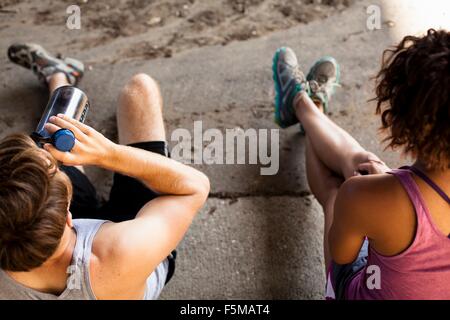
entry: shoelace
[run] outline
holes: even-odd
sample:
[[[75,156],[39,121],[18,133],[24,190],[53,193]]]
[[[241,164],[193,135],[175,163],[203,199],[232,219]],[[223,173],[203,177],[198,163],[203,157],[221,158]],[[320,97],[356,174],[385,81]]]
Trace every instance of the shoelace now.
[[[296,81],[300,83],[304,83],[305,81],[305,77],[302,71],[297,68],[294,68],[293,73],[293,77]]]
[[[309,82],[308,80],[309,86],[310,88],[313,93],[316,93],[324,90],[324,84],[320,84],[315,80],[310,80]],[[332,83],[331,85],[334,87],[341,87],[341,85],[337,83]]]
[[[325,89],[325,84],[320,84],[315,80],[311,80],[309,81],[308,82],[308,87],[311,93],[316,94],[320,92],[324,93],[327,97],[328,95],[327,89],[326,91]],[[335,88],[337,87],[341,87],[341,85],[336,83],[332,83],[331,86]]]

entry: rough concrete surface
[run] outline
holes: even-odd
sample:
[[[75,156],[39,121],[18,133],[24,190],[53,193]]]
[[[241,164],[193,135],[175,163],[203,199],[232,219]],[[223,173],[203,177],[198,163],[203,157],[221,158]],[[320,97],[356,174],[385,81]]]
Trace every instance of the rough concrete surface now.
[[[265,26],[261,35],[217,45],[214,41],[201,46],[187,45],[175,48],[168,58],[156,56],[120,57],[123,48],[134,48],[146,37],[156,37],[152,31],[127,34],[94,46],[81,46],[78,42],[96,32],[95,28],[84,31],[71,31],[57,23],[19,23],[20,18],[0,12],[0,17],[5,17],[0,28],[0,99],[1,103],[0,124],[1,137],[16,131],[31,132],[36,124],[48,97],[44,87],[40,86],[30,72],[12,65],[6,58],[6,49],[13,41],[32,41],[40,43],[50,50],[89,61],[93,69],[87,72],[80,86],[89,96],[92,106],[87,123],[114,139],[116,134],[114,113],[119,90],[133,73],[146,72],[159,81],[164,97],[168,136],[176,128],[193,129],[193,121],[202,120],[204,128],[236,128],[276,129],[272,115],[274,92],[271,77],[271,58],[277,46],[288,45],[295,50],[305,71],[321,55],[333,55],[342,65],[342,86],[332,104],[330,117],[356,137],[363,146],[378,154],[392,167],[404,162],[397,152],[384,151],[377,132],[380,122],[373,103],[368,101],[373,95],[373,84],[370,80],[379,67],[383,50],[396,42],[407,29],[396,24],[409,10],[404,1],[361,0],[312,20],[308,24],[291,22],[288,26],[272,33]],[[321,208],[309,191],[304,170],[304,139],[295,127],[280,132],[280,172],[274,176],[260,176],[259,165],[202,165],[198,167],[210,177],[212,188],[210,198],[180,246],[177,275],[163,293],[162,299],[322,299],[325,283],[322,248],[323,218]],[[101,193],[105,197],[111,183],[111,174],[94,168],[88,168],[88,173]],[[380,5],[383,10],[381,30],[368,31],[366,7],[372,4]],[[5,6],[23,17],[29,7]]]

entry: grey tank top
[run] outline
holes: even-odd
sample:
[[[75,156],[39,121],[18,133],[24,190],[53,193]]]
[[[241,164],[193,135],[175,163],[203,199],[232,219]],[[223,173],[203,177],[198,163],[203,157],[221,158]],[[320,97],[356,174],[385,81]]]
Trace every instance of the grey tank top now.
[[[105,220],[81,219],[75,219],[73,222],[77,237],[71,263],[67,271],[68,275],[67,286],[65,290],[59,295],[41,292],[27,287],[19,283],[9,276],[5,271],[0,269],[0,300],[95,300],[96,298],[93,292],[90,281],[89,268],[90,259],[94,237],[103,223],[108,222]],[[147,280],[147,286],[143,300],[149,300],[157,299],[163,289],[168,272],[168,261],[164,260],[156,269]]]

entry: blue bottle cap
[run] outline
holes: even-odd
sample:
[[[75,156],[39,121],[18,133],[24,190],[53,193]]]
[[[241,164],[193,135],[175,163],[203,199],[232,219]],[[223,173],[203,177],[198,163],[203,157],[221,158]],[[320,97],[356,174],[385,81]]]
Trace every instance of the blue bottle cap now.
[[[57,149],[60,151],[65,152],[70,152],[72,149],[75,143],[75,137],[72,131],[67,129],[61,129],[57,131],[52,135],[52,143],[55,147]]]

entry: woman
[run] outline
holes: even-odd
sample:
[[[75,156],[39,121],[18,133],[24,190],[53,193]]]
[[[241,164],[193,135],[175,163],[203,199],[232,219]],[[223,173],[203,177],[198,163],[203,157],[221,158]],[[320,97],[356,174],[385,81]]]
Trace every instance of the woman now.
[[[334,90],[339,84],[339,66],[332,57],[320,59],[312,68],[306,78],[300,70],[295,54],[288,48],[280,48],[275,55],[273,67],[276,95],[275,121],[283,128],[300,122],[306,134],[306,168],[310,188],[324,209],[325,219],[324,250],[327,273],[327,298],[335,299],[450,299],[450,154],[450,32],[429,30],[424,37],[406,36],[397,47],[385,51],[382,68],[377,77],[376,99],[377,113],[381,115],[382,128],[386,130],[388,145],[393,148],[399,147],[415,159],[414,166],[391,170],[375,155],[363,149],[355,139],[324,115]]]

